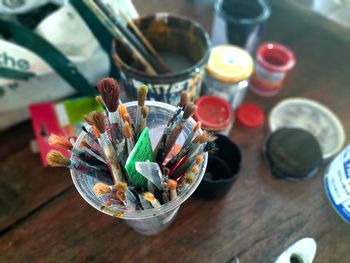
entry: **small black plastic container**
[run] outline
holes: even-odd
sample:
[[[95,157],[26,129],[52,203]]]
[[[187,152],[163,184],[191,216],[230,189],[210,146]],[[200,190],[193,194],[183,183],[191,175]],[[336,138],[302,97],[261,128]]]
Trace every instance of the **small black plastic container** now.
[[[215,141],[218,149],[214,153],[210,153],[208,157],[208,162],[206,172],[202,181],[196,191],[195,194],[199,197],[206,199],[212,199],[221,197],[225,195],[230,189],[237,178],[240,169],[241,161],[241,153],[237,145],[233,142],[227,137],[223,135],[217,134],[218,139]]]

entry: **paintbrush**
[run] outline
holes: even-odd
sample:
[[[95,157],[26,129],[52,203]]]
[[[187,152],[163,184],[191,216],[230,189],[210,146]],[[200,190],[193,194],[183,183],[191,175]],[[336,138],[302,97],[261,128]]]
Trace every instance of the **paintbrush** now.
[[[194,183],[195,179],[195,176],[192,174],[189,174],[185,175],[182,181],[179,185],[178,187],[178,191],[181,193],[183,192]]]
[[[100,155],[99,151],[94,148],[88,143],[84,140],[81,140],[80,145],[79,143],[80,148],[85,149],[86,152],[93,156],[97,159],[104,163],[106,163],[106,162]]]
[[[112,189],[112,186],[110,186],[106,184],[100,182],[96,184],[95,184],[93,188],[93,191],[97,197],[101,197],[110,193],[111,193]]]
[[[169,118],[166,128],[165,128],[161,137],[154,151],[155,160],[159,163],[161,162],[165,145],[165,144],[173,126],[176,120],[182,112],[188,101],[188,95],[184,90],[181,94],[180,100],[175,111],[175,112],[172,117]]]
[[[147,125],[147,116],[149,112],[149,108],[147,106],[143,106],[142,111],[142,120],[141,122],[140,135],[146,127]]]
[[[139,40],[124,26],[115,18],[113,12],[107,7],[99,0],[93,0],[93,1],[104,14],[113,24],[119,31],[121,34],[126,40],[128,42],[133,46],[152,67],[157,73],[166,73],[162,67],[158,62],[147,50]]]
[[[159,208],[161,205],[157,199],[155,198],[153,194],[149,192],[145,192],[143,196],[146,201],[150,202],[153,207],[155,208]]]
[[[84,175],[91,176],[96,179],[107,184],[111,184],[112,182],[110,174],[106,171],[98,169],[95,167],[90,166],[80,161],[67,159],[63,154],[55,150],[52,150],[47,154],[46,159],[48,164],[52,167],[65,167],[71,169],[73,169],[79,172]]]
[[[109,31],[113,36],[114,38],[119,40],[128,53],[132,56],[135,61],[139,61],[142,65],[144,69],[149,75],[155,76],[158,74],[155,70],[151,65],[143,56],[138,49],[133,46],[129,41],[120,31],[113,22],[110,17],[93,1],[89,0],[84,0],[84,2],[89,8],[93,10],[94,13]],[[117,55],[114,50],[113,54],[112,55],[113,59],[116,60]]]
[[[165,74],[166,73],[170,73],[171,71],[162,58],[157,52],[151,44],[139,29],[129,17],[119,8],[118,11],[124,18],[134,33],[142,43],[147,50],[153,55],[154,59],[156,59],[158,63],[162,68]]]
[[[183,116],[180,123],[174,127],[168,136],[166,141],[161,160],[161,164],[162,163],[174,145],[178,137],[181,133],[187,120],[195,113],[196,107],[193,103],[187,103],[185,107]]]
[[[103,100],[101,96],[102,95],[99,95],[95,97],[95,99],[98,104],[102,106],[106,114],[107,117],[109,113]]]
[[[167,183],[170,193],[170,200],[174,200],[177,196],[177,182],[175,180],[169,179]]]
[[[194,139],[189,152],[187,152],[185,156],[175,165],[172,167],[171,172],[169,176],[174,179],[178,179],[193,163],[195,160],[199,165],[203,159],[202,157],[197,157],[201,155],[199,155],[199,150],[201,146],[205,141],[206,135],[206,133],[201,134],[203,135],[199,135]],[[198,152],[198,155],[194,154]]]
[[[134,141],[132,137],[132,131],[129,122],[125,122],[124,127],[124,135],[126,142],[127,153],[129,156],[134,147]]]
[[[136,141],[141,133],[141,132],[143,109],[144,105],[147,95],[148,89],[146,85],[142,85],[138,88],[137,93],[137,98],[138,102],[136,114],[135,127],[135,139]]]
[[[106,163],[105,160],[91,151],[87,149],[86,150],[85,152],[74,146],[72,142],[67,139],[66,137],[53,134],[51,134],[48,139],[48,141],[49,145],[62,149],[70,151],[73,154],[78,157],[83,161],[87,163],[92,166],[97,166],[102,169],[104,168]]]
[[[189,150],[191,146],[191,143],[198,130],[199,130],[201,126],[201,122],[197,122],[193,129],[186,139],[182,146],[181,150],[166,164],[166,167],[170,168],[171,167],[181,160]]]
[[[83,125],[82,128],[83,132],[84,131],[91,141],[95,141],[93,142],[98,143],[96,136],[92,133]]]
[[[115,145],[118,143],[117,139],[121,139],[123,134],[119,133],[118,135],[118,129],[122,129],[121,119],[118,113],[119,100],[120,92],[120,88],[118,84],[114,79],[110,78],[104,78],[97,84],[97,88],[106,107],[108,114],[108,119],[111,126],[111,137],[113,145]]]
[[[95,130],[96,134],[95,134],[101,147],[103,154],[112,175],[113,179],[115,183],[122,182],[124,181],[122,173],[118,162],[116,153],[114,148],[108,137],[108,135],[105,129],[105,118],[103,114],[99,112],[96,112],[92,114],[92,119],[97,130]]]

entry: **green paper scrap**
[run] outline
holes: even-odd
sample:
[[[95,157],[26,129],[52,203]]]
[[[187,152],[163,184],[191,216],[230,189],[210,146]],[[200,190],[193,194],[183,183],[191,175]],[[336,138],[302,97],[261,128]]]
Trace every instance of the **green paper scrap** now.
[[[69,124],[75,124],[80,122],[83,120],[83,116],[88,113],[92,111],[101,111],[103,110],[101,106],[96,102],[95,98],[91,97],[82,97],[84,98],[72,99],[74,100],[69,100],[62,102],[68,118],[69,120]]]
[[[143,162],[147,161],[154,162],[154,158],[151,143],[149,132],[149,129],[146,127],[143,131],[139,137],[135,146],[128,158],[126,162],[125,168],[133,185],[138,188],[145,189],[147,188],[147,179],[138,172],[136,171],[135,164],[137,162]]]

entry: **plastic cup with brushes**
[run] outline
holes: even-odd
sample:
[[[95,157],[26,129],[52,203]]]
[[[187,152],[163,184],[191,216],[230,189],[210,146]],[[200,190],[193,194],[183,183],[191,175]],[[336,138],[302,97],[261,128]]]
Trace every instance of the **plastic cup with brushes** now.
[[[147,93],[147,86],[140,86],[138,101],[130,102],[124,104],[115,96],[117,107],[110,107],[112,102],[107,94],[117,94],[113,90],[117,84],[109,79],[103,79],[99,84],[99,89],[106,113],[94,112],[85,117],[86,123],[83,131],[75,142],[63,141],[64,149],[71,151],[71,158],[53,156],[48,156],[51,166],[62,166],[70,168],[72,179],[77,190],[88,203],[98,210],[111,216],[121,218],[136,231],[145,235],[155,235],[166,229],[174,219],[181,204],[189,198],[198,186],[204,175],[207,161],[207,151],[211,142],[210,135],[200,129],[200,124],[195,122],[191,117],[194,113],[195,107],[188,99],[187,94],[183,93],[180,101],[176,107],[164,103],[145,100]],[[110,117],[111,113],[115,114],[115,118]]]

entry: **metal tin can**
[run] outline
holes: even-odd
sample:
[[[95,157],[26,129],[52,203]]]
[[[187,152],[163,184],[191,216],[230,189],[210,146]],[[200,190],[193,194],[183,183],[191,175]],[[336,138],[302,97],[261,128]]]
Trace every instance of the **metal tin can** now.
[[[325,174],[324,179],[324,184],[325,190],[331,204],[336,211],[343,220],[350,224],[350,144],[334,159],[328,167]]]
[[[274,43],[264,43],[257,49],[256,57],[255,70],[251,78],[250,88],[254,92],[262,96],[272,96],[276,94],[280,91],[285,80],[287,76],[290,71],[295,65],[295,58],[293,53],[290,49],[283,45],[278,43]]]
[[[242,102],[246,93],[249,82],[249,78],[253,70],[253,60],[248,52],[238,47],[230,45],[221,45],[213,48],[211,52],[208,64],[206,70],[204,93],[210,95],[221,97],[229,101],[233,109],[236,109]]]

